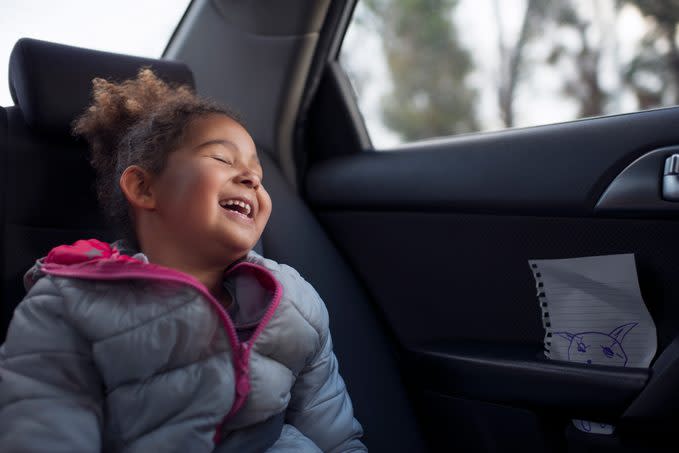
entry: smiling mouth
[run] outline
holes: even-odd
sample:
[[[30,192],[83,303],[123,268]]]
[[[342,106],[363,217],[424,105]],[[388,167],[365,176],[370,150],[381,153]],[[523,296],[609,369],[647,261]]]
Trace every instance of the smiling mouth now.
[[[233,211],[238,213],[248,218],[252,219],[254,215],[254,211],[251,204],[241,200],[231,199],[229,200],[224,200],[220,202],[220,206],[224,209]]]

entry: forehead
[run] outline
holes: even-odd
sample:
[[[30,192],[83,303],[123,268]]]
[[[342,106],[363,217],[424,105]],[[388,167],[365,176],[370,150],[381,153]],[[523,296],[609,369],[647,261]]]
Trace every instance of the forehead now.
[[[194,119],[190,122],[185,131],[184,142],[188,148],[192,149],[211,142],[229,144],[233,145],[228,147],[241,154],[242,159],[248,161],[252,160],[259,162],[254,141],[244,127],[231,118],[223,114],[215,114],[202,115]]]

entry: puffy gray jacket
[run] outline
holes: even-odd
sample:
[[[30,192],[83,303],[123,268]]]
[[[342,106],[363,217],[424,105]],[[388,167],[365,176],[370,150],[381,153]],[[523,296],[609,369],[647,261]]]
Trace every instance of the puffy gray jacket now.
[[[124,452],[333,451],[366,451],[359,439],[363,429],[353,416],[352,406],[333,353],[326,308],[315,290],[293,269],[251,253],[225,273],[225,282],[241,309],[238,326],[201,283],[185,274],[148,263],[142,254],[131,257],[102,242],[91,240],[55,248],[26,275],[28,294],[15,311],[4,345],[0,349],[0,452],[70,452],[101,451]]]

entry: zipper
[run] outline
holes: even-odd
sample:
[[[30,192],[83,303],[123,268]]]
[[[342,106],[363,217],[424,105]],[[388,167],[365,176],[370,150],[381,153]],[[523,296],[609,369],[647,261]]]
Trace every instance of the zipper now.
[[[245,402],[245,398],[250,391],[249,370],[249,357],[255,342],[260,334],[266,327],[273,316],[279,304],[282,293],[282,288],[280,284],[267,269],[254,263],[243,262],[238,264],[228,271],[225,276],[230,274],[239,268],[244,267],[251,267],[260,271],[270,279],[274,286],[274,289],[271,301],[257,327],[248,340],[239,343],[239,351],[237,364],[234,365],[238,367],[238,374],[236,384],[236,390],[237,398],[230,411],[220,425],[220,432],[222,424],[232,417],[242,406]]]

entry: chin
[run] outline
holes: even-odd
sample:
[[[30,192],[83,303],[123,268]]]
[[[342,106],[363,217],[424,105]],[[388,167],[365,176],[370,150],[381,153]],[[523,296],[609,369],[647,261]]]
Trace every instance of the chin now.
[[[235,257],[238,259],[244,256],[253,249],[257,242],[251,243],[250,241],[246,242],[234,241],[230,241],[225,244],[226,246],[227,254],[231,257]]]
[[[226,232],[221,232],[218,234],[204,235],[205,238],[211,237],[214,240],[203,243],[203,246],[209,254],[214,256],[218,254],[224,259],[233,259],[233,257],[239,258],[245,255],[255,247],[261,235],[253,234],[244,234],[240,231],[230,231]]]

